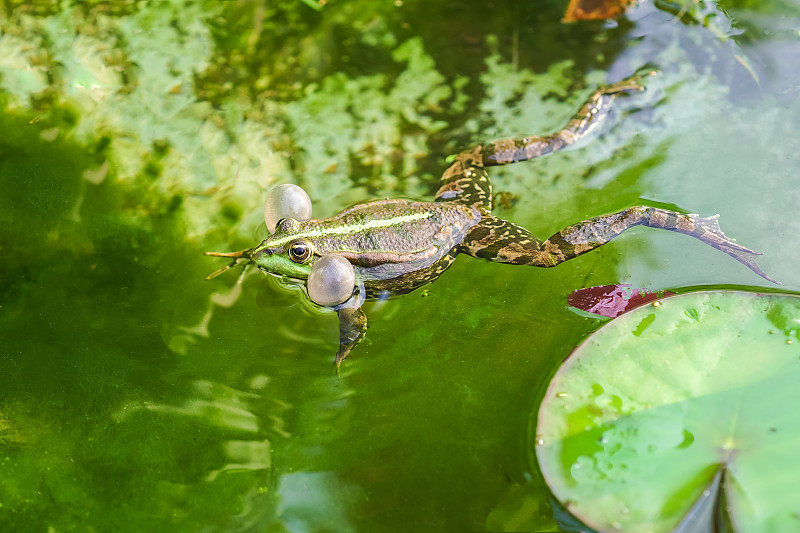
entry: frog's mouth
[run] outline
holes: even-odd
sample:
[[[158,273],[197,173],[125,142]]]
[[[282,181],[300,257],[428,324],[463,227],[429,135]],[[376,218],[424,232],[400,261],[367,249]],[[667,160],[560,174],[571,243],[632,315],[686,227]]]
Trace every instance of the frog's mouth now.
[[[206,277],[205,280],[211,280],[235,266],[240,260],[252,261],[252,254],[254,249],[248,249],[244,250],[231,252],[205,252],[204,255],[211,256],[220,257],[233,258],[233,261],[227,265],[215,271]]]

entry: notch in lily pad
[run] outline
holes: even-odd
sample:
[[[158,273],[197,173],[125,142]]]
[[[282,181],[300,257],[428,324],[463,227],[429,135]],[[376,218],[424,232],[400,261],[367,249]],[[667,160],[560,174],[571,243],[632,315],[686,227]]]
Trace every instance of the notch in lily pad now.
[[[800,531],[800,511],[797,488],[800,481],[800,341],[800,297],[795,295],[759,294],[729,291],[710,291],[680,295],[663,300],[658,307],[643,306],[608,322],[572,353],[553,378],[541,406],[531,440],[531,458],[536,460],[553,493],[571,513],[596,531],[669,533],[708,532],[765,532]]]

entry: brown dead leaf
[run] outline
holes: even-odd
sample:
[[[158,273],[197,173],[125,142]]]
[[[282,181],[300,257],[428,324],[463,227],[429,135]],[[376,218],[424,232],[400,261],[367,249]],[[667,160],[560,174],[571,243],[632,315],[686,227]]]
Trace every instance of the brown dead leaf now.
[[[624,13],[628,9],[637,4],[641,0],[570,0],[567,10],[562,21],[565,23],[583,20],[593,20],[613,18]]]

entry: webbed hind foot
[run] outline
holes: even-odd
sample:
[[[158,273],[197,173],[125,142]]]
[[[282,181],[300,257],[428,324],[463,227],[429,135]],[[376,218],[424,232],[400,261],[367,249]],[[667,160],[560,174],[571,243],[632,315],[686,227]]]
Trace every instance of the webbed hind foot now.
[[[544,244],[554,244],[558,248],[572,249],[574,255],[582,254],[606,243],[630,227],[640,225],[673,231],[696,238],[708,245],[729,255],[768,281],[775,283],[755,262],[754,257],[762,254],[735,243],[722,232],[717,221],[718,215],[705,218],[695,214],[683,214],[663,209],[643,206],[635,206],[620,212],[591,219],[566,228],[550,238]]]
[[[695,236],[707,244],[729,255],[752,270],[754,272],[765,279],[776,284],[780,284],[780,282],[773,279],[766,274],[755,262],[755,257],[763,255],[763,253],[755,251],[735,243],[734,239],[728,238],[722,231],[718,223],[719,215],[714,215],[710,217],[702,217],[696,214],[684,215],[689,217],[698,228],[702,231],[701,236]]]
[[[645,90],[644,82],[645,78],[658,74],[658,71],[654,70],[650,70],[634,75],[607,86],[599,88],[597,92],[609,95],[621,93],[629,93],[635,91],[641,91]]]

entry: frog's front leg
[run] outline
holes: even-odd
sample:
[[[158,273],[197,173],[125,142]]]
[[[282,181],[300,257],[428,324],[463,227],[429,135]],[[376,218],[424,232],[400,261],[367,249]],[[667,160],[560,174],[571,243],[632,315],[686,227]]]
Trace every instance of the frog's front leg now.
[[[348,307],[336,309],[339,320],[340,343],[335,360],[335,365],[338,371],[340,364],[349,354],[356,345],[363,340],[368,326],[368,320],[361,308]]]
[[[602,246],[629,228],[640,225],[674,231],[693,237],[729,255],[749,268],[761,277],[774,282],[755,262],[754,258],[761,254],[735,243],[722,232],[715,217],[704,218],[693,214],[683,214],[658,208],[635,206],[619,212],[586,220],[563,229],[543,242],[521,227],[493,216],[486,216],[468,233],[459,250],[463,253],[497,262],[545,267],[551,267]]]

